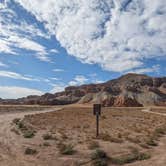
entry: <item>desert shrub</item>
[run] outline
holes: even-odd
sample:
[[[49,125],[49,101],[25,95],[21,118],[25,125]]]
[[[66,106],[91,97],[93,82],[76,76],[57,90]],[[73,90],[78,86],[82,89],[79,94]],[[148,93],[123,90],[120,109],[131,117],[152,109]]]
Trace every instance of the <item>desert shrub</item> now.
[[[88,148],[92,150],[95,149],[99,148],[99,143],[95,141],[91,141],[88,146]]]
[[[125,155],[118,157],[111,157],[111,161],[113,164],[117,164],[121,165],[134,162],[138,160],[145,160],[150,158],[151,156],[149,154],[140,152],[136,149],[134,147],[131,151],[131,153],[127,155]]]
[[[96,149],[95,152],[93,152],[91,157],[93,166],[107,166],[108,164],[108,159],[109,159],[107,155],[104,151],[100,149]]]
[[[26,148],[24,154],[29,155],[33,155],[37,153],[37,150],[30,148]]]
[[[100,149],[96,149],[94,153],[92,153],[91,159],[93,160],[101,158],[107,158],[107,154],[102,150]]]
[[[20,121],[20,118],[15,118],[15,120],[14,118],[12,122],[17,125]]]
[[[27,128],[23,121],[19,121],[17,124],[18,128],[23,131],[23,130],[27,130]]]
[[[45,134],[42,136],[44,140],[52,140],[56,138],[54,137],[50,134]]]
[[[26,132],[25,130],[23,134],[24,138],[33,138],[35,136],[35,132],[32,130],[26,130]]]
[[[158,143],[153,139],[155,138],[151,137],[147,139],[146,144],[150,146],[158,146]]]
[[[44,141],[43,146],[50,146],[50,143],[49,142],[45,142]]]
[[[35,136],[35,135],[36,130],[35,132],[31,127],[27,126],[24,122],[19,119],[17,119],[17,118],[13,120],[13,123],[15,123],[18,130],[19,129],[23,135],[24,138],[31,138]]]
[[[73,155],[75,151],[74,148],[74,146],[70,144],[66,144],[60,143],[58,146],[60,154],[67,155]]]
[[[140,143],[139,145],[143,148],[148,149],[149,149],[149,148],[148,144],[144,143]]]
[[[108,164],[106,160],[104,159],[99,159],[95,160],[92,162],[93,166],[107,166]]]
[[[146,160],[150,158],[151,157],[150,154],[144,153],[139,153],[138,158],[138,160]]]
[[[154,129],[156,130],[154,131],[156,135],[157,134],[158,136],[166,134],[166,129],[161,127],[161,128]]]

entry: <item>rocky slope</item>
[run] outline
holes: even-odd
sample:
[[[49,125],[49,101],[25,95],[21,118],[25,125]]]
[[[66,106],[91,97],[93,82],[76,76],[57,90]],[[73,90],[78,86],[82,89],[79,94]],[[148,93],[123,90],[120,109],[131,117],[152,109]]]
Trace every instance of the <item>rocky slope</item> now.
[[[153,105],[162,106],[166,106],[166,77],[158,78],[150,77],[146,75],[134,74],[127,74],[117,79],[111,80],[107,82],[99,84],[93,84],[78,86],[72,86],[65,88],[65,91],[54,94],[47,93],[41,96],[30,96],[14,100],[0,100],[0,104],[31,104],[52,105],[61,105],[74,103],[78,102],[79,103],[101,103],[105,106],[144,106]]]

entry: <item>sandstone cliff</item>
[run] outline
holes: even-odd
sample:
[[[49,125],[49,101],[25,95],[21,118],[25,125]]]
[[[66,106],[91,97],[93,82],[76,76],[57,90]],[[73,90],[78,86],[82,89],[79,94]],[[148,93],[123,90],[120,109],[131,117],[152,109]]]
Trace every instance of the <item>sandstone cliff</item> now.
[[[104,106],[144,106],[153,105],[162,106],[166,106],[166,77],[156,78],[145,75],[135,74],[127,74],[117,79],[111,80],[104,83],[98,84],[93,84],[78,86],[72,86],[65,88],[65,91],[54,94],[47,93],[41,96],[30,96],[14,100],[0,100],[0,104],[30,104],[53,105],[61,105],[75,103],[100,103]]]

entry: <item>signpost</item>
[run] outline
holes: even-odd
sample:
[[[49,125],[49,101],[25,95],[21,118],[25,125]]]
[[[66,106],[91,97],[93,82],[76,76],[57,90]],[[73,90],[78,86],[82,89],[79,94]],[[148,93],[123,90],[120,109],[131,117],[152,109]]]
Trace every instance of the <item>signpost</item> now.
[[[99,135],[99,117],[101,114],[101,104],[94,104],[93,107],[93,114],[96,115],[96,137],[100,136]]]

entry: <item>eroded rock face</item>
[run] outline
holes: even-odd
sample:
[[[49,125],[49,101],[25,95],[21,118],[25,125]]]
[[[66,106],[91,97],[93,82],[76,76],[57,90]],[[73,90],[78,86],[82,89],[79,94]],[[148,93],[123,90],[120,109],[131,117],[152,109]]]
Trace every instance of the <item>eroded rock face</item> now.
[[[113,106],[118,107],[141,107],[144,105],[140,104],[134,97],[133,99],[129,97],[123,96],[125,95],[121,95],[117,97],[116,98],[114,102]]]
[[[111,106],[122,107],[120,106],[129,107],[135,106],[137,107],[142,106],[155,105],[166,106],[166,77],[159,78],[155,78],[144,75],[136,74],[128,74],[120,77],[120,78],[108,81],[104,83],[98,84],[93,84],[78,86],[72,86],[65,88],[65,91],[53,94],[47,93],[41,96],[30,96],[14,100],[10,99],[6,100],[0,99],[0,104],[31,104],[52,105],[59,105],[77,103],[75,102],[82,103],[100,103],[104,106]]]

